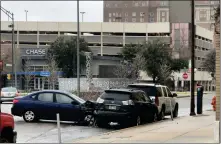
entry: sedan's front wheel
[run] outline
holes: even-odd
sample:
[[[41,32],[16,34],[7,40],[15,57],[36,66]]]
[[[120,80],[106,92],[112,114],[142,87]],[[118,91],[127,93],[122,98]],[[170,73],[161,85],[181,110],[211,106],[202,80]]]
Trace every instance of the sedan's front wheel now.
[[[27,122],[33,122],[37,120],[36,114],[32,111],[30,110],[26,110],[28,111],[25,111],[23,115],[23,119]]]

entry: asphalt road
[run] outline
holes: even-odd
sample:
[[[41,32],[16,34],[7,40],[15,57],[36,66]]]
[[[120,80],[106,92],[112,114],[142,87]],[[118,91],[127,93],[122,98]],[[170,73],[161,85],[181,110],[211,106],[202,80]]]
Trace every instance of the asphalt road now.
[[[15,128],[18,133],[18,136],[17,143],[58,143],[57,127],[56,122],[47,121],[43,121],[36,123],[27,123],[23,121],[23,118],[19,117],[14,117],[15,119]],[[103,129],[94,127],[78,126],[71,123],[61,123],[61,129],[62,143],[71,143],[75,139],[83,138],[100,134],[110,131],[114,130],[116,129]],[[188,97],[186,98],[180,98],[178,99],[179,105],[179,116],[182,116],[189,115],[190,111],[189,107],[190,105],[190,98]],[[212,94],[208,94],[204,95],[203,105],[203,109],[206,110],[211,110],[212,106],[210,105],[212,97],[216,94],[214,93],[210,93]],[[10,113],[11,105],[12,104],[2,104],[1,107],[2,112]]]

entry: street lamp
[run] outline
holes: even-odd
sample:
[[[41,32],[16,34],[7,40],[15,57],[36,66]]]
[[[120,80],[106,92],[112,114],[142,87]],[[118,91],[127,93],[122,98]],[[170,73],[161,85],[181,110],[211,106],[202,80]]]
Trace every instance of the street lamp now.
[[[15,55],[14,50],[14,14],[7,10],[1,6],[0,7],[1,7],[1,11],[2,11],[12,20],[12,24],[8,26],[12,28],[12,72],[14,73],[15,81],[15,87],[17,87],[17,81],[16,66],[15,67],[16,63],[14,59],[15,56],[13,55]]]
[[[24,10],[26,14],[26,22],[27,20],[27,16],[28,10]]]
[[[84,14],[87,12],[80,12],[82,15],[82,23],[84,19],[83,20],[84,16]]]

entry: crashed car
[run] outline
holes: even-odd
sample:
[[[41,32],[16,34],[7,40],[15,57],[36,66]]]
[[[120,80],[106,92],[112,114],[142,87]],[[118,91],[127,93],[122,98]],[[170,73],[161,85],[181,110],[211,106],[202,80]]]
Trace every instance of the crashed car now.
[[[43,91],[39,91],[28,95],[23,97],[16,97],[13,101],[13,105],[11,109],[11,113],[15,116],[18,116],[23,117],[24,121],[28,122],[32,122],[37,121],[41,119],[48,120],[56,120],[56,114],[59,113],[61,122],[62,121],[70,121],[91,125],[94,123],[94,119],[93,114],[95,103],[91,101],[86,101],[71,93],[57,90],[47,90]]]

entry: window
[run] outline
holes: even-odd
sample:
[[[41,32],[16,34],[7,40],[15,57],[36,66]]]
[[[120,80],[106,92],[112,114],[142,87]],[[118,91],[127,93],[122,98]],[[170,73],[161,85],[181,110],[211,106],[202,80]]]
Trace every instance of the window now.
[[[111,22],[111,18],[109,18],[109,22]]]
[[[142,2],[142,6],[145,7],[146,6],[146,2]]]
[[[53,102],[53,93],[40,93],[38,96],[38,100],[40,101],[49,102]]]
[[[160,4],[162,6],[168,6],[168,2],[166,1],[161,1]]]
[[[139,3],[138,2],[134,2],[134,6],[137,7],[139,6]]]
[[[136,22],[136,18],[132,18],[132,22]]]
[[[111,13],[109,13],[109,17],[111,17]]]
[[[149,18],[149,22],[154,22],[154,18]]]
[[[115,18],[114,17],[113,22],[115,22]]]
[[[150,11],[149,16],[153,17],[155,15],[153,14],[155,13],[151,12]]]
[[[169,89],[170,88],[166,87],[167,92],[169,97],[173,97],[173,95]]]
[[[110,6],[110,4],[106,4],[106,7],[109,8]]]
[[[100,97],[100,98],[106,100],[104,99],[113,100],[123,101],[130,100],[131,96],[131,93],[121,92],[109,91],[107,91],[103,93]]]
[[[136,12],[134,12],[133,11],[132,16],[136,16]]]
[[[152,102],[149,96],[148,97],[145,93],[141,93],[143,97],[145,100],[145,102]]]
[[[140,12],[140,16],[144,16],[146,14],[144,12]]]
[[[36,99],[36,96],[38,95],[33,95],[29,98]]]
[[[128,4],[123,5],[126,7],[128,7]]]
[[[162,92],[161,87],[157,87],[157,95],[156,93],[157,97],[162,97]]]
[[[140,22],[144,22],[144,18],[140,18]]]
[[[113,16],[115,16],[115,13],[113,13]]]
[[[60,94],[56,93],[56,102],[60,103],[64,103],[69,104],[73,101],[74,101],[74,100],[67,96],[63,94]]]
[[[128,16],[128,13],[126,11],[125,16]]]
[[[166,90],[166,88],[164,87],[162,87],[164,95],[164,97],[168,97]]]
[[[125,22],[128,22],[128,18],[125,18]]]
[[[118,7],[118,4],[113,5],[116,7]]]
[[[148,96],[156,96],[156,87],[154,86],[145,86],[133,85],[129,85],[128,88],[131,89],[135,89],[144,91]]]
[[[163,12],[160,14],[164,17],[165,16],[165,12]]]

